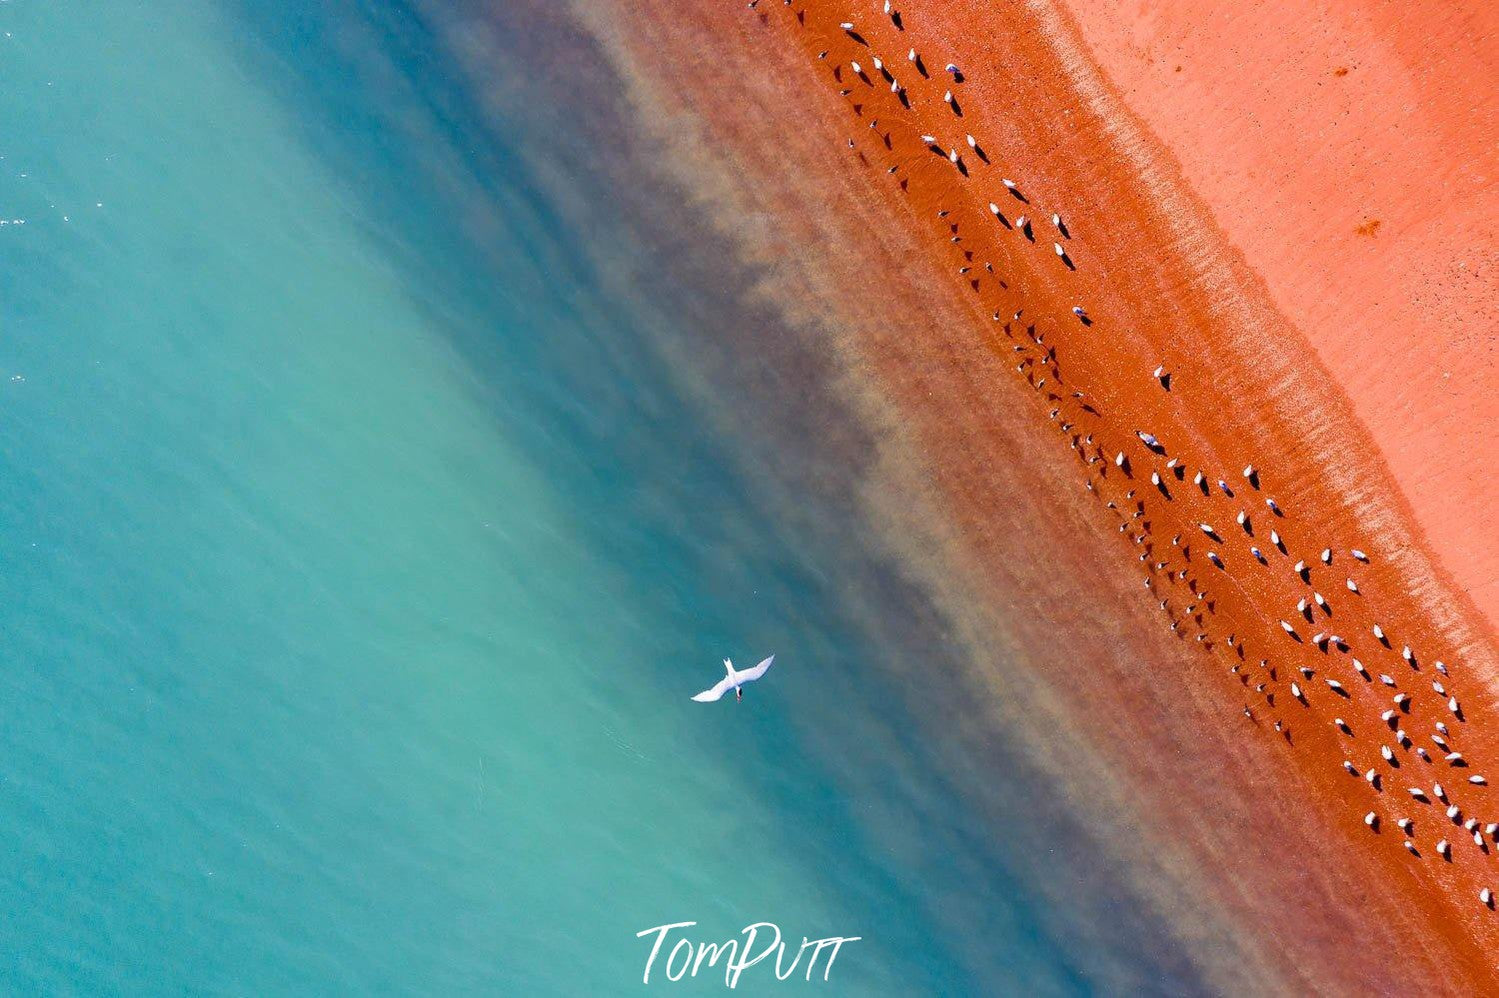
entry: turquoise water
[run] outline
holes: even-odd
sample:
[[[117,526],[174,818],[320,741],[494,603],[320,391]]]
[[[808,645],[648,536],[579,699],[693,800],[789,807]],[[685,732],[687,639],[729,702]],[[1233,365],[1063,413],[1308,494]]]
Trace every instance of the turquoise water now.
[[[511,9],[494,15],[510,44],[455,53],[447,18],[387,4],[13,3],[1,4],[0,215],[26,222],[0,227],[0,447],[0,633],[4,638],[0,984],[7,992],[609,994],[638,990],[648,948],[637,931],[691,919],[708,940],[769,919],[791,936],[857,935],[824,985],[748,970],[740,991],[891,994],[1197,987],[1179,949],[1109,872],[1083,863],[1088,840],[1062,801],[1035,808],[1042,784],[1000,734],[960,723],[964,698],[934,614],[832,499],[787,503],[789,486],[840,471],[726,428],[661,344],[737,302],[732,260],[705,270],[684,221],[681,268],[641,269],[640,203],[587,166],[565,124],[576,96],[524,88],[537,55]],[[773,650],[777,669],[739,705],[690,703],[727,654],[746,664]],[[1059,907],[1041,887],[1059,880],[1078,903]],[[723,976],[670,985],[653,986],[716,992]]]

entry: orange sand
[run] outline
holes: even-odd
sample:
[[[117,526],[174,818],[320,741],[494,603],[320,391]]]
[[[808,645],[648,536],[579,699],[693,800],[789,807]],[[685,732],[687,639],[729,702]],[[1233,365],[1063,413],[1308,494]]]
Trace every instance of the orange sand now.
[[[1262,0],[1228,6],[1069,3],[1089,53],[1124,104],[1169,150],[1217,225],[1314,349],[1370,432],[1445,570],[1494,625],[1499,623],[1499,531],[1479,512],[1491,507],[1486,467],[1496,455],[1490,426],[1499,415],[1499,172],[1499,5],[1481,0],[1459,3],[1364,3]]]
[[[610,15],[582,10],[633,87],[632,98],[681,180],[696,186],[751,263],[766,268],[766,297],[844,365],[847,395],[886,427],[887,448],[867,485],[867,510],[952,615],[955,639],[971,644],[993,692],[995,716],[1055,769],[1059,786],[1100,819],[1100,852],[1129,867],[1220,987],[1249,990],[1407,988],[1470,993],[1495,987],[1499,916],[1477,903],[1480,886],[1499,888],[1499,858],[1404,787],[1441,782],[1466,816],[1499,822],[1494,790],[1465,782],[1475,772],[1499,778],[1493,683],[1499,671],[1490,628],[1423,549],[1420,524],[1441,544],[1442,508],[1402,489],[1412,471],[1383,463],[1400,445],[1322,365],[1338,363],[1335,336],[1306,337],[1287,303],[1309,264],[1276,259],[1273,276],[1258,273],[1219,228],[1216,203],[1116,96],[1065,17],[1053,9],[911,1],[899,32],[872,2],[709,6],[687,12],[667,0],[653,0]],[[1352,264],[1321,287],[1339,303],[1372,277]],[[1450,768],[1428,737],[1441,719],[1471,767]],[[1414,697],[1396,720],[1413,741],[1401,746],[1380,718],[1398,689]],[[965,68],[960,118],[942,100],[949,58]],[[883,56],[913,102],[904,109],[872,64]],[[922,133],[961,153],[968,175],[924,147]],[[1444,569],[1463,585],[1484,572],[1447,554]],[[1343,771],[1344,758],[1381,774],[1382,792]],[[995,221],[992,201],[1012,223],[1031,217],[1035,243]],[[1464,702],[1459,721],[1429,684],[1439,679]],[[1409,815],[1420,856],[1408,855],[1395,821]],[[1348,651],[1313,647],[1316,631],[1343,634]],[[1331,610],[1299,615],[1296,602],[1322,592]],[[914,45],[933,77],[922,80],[904,58]],[[1168,454],[1153,456],[1134,431],[1157,435]],[[1412,407],[1432,404],[1425,394],[1389,389]],[[1461,468],[1493,456],[1478,439]],[[1169,393],[1150,374],[1159,363],[1173,373]],[[1066,219],[1072,239],[1057,239],[1052,211]],[[999,177],[1014,178],[1029,204],[1007,193]],[[986,165],[964,140],[970,132],[993,161]],[[1442,836],[1453,844],[1450,864],[1434,851]],[[1310,565],[1310,585],[1291,570],[1298,558]],[[1068,310],[1077,303],[1094,321],[1085,327]],[[1170,456],[1185,462],[1181,481],[1165,465]],[[1076,272],[1052,252],[1062,241]],[[1257,467],[1259,490],[1239,473]],[[837,27],[855,21],[862,42]],[[1394,647],[1374,641],[1377,622]],[[1210,495],[1192,486],[1203,470]]]

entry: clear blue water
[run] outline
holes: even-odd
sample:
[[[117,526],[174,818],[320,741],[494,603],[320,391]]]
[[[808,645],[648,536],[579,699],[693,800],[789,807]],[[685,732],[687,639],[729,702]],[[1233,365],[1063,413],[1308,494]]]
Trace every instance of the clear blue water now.
[[[1077,864],[1087,842],[1062,801],[1034,808],[1042,784],[998,733],[962,721],[964,696],[935,615],[836,502],[837,486],[791,503],[796,484],[838,477],[860,431],[816,412],[838,453],[789,452],[708,410],[701,379],[662,350],[737,304],[743,274],[683,220],[677,262],[644,267],[646,203],[591,166],[566,128],[572,96],[527,85],[541,59],[508,7],[491,47],[455,53],[446,17],[385,3],[11,2],[0,5],[0,216],[26,222],[0,227],[0,633],[5,645],[0,732],[0,987],[9,992],[610,994],[637,990],[648,948],[636,931],[692,918],[709,939],[770,919],[792,936],[860,935],[820,989],[839,994],[1071,993],[1116,986],[1184,991],[1196,985],[1175,945],[1107,871]],[[777,668],[741,705],[690,703],[727,654],[746,663],[774,649]],[[762,964],[739,987],[752,995],[811,986],[773,981]],[[1041,885],[1060,880],[1077,904],[1059,907]],[[706,993],[724,986],[708,973],[675,989]]]

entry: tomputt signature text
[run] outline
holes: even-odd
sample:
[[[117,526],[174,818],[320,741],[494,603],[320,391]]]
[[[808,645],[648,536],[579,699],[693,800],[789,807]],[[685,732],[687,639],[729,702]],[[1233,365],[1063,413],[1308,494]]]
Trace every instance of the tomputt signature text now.
[[[778,926],[770,922],[757,922],[742,929],[743,940],[730,939],[720,943],[696,943],[685,937],[679,938],[669,949],[661,968],[668,980],[679,981],[688,976],[696,977],[705,964],[714,969],[722,958],[726,987],[736,989],[741,973],[766,959],[774,952],[776,956],[774,971],[778,980],[787,980],[795,973],[804,953],[811,947],[811,954],[806,965],[805,979],[809,981],[820,957],[826,949],[828,955],[823,968],[823,980],[827,980],[842,945],[863,938],[837,936],[814,940],[804,937],[789,966],[782,968],[787,949]],[[643,982],[649,984],[652,972],[669,934],[676,930],[696,926],[695,920],[655,926],[637,933],[637,938],[655,935],[646,961]],[[761,942],[762,931],[770,937],[763,941],[763,948],[756,952],[756,945]]]

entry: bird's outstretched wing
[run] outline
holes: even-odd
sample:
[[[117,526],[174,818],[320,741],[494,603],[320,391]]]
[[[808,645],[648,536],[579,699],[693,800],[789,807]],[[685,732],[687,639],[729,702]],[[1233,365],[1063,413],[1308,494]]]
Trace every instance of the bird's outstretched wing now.
[[[735,674],[741,682],[747,682],[757,680],[767,672],[773,661],[775,656],[771,655],[752,668]]]
[[[730,677],[726,676],[714,686],[695,695],[691,699],[698,702],[713,702],[719,700],[727,691],[733,687],[733,682]]]

